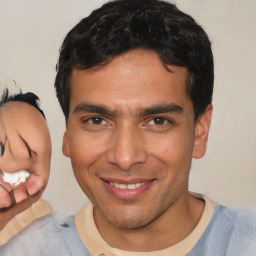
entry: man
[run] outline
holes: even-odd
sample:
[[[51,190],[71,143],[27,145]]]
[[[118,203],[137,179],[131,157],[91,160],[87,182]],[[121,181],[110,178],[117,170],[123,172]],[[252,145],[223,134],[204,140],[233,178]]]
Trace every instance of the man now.
[[[62,45],[55,84],[58,99],[65,115],[67,128],[63,140],[63,153],[70,158],[77,181],[90,200],[89,204],[77,214],[60,223],[50,216],[34,223],[15,238],[1,248],[3,253],[19,251],[20,255],[111,255],[256,255],[256,222],[245,214],[235,212],[225,207],[217,205],[205,196],[188,193],[188,180],[192,157],[201,158],[205,152],[212,114],[213,60],[210,43],[203,29],[189,16],[179,11],[174,5],[154,0],[121,0],[107,3],[83,20],[69,32]]]

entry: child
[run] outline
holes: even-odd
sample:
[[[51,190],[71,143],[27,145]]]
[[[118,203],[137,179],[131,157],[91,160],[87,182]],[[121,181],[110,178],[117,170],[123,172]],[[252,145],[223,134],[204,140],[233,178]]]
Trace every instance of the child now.
[[[38,103],[39,98],[34,93],[29,93],[23,94],[21,91],[11,96],[8,88],[4,88],[0,102],[0,231],[0,245],[7,241],[11,237],[34,220],[50,212],[51,208],[46,202],[41,200],[34,204],[40,197],[48,181],[50,168],[51,146],[50,136],[43,111],[39,108]],[[29,176],[25,181],[18,184],[13,184],[6,179],[6,173],[15,173],[23,169]]]

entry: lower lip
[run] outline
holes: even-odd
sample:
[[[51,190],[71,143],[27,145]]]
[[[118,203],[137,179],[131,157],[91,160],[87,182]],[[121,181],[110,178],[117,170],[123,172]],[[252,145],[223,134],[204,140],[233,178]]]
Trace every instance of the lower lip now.
[[[119,199],[128,200],[135,199],[144,193],[153,185],[154,181],[154,180],[151,181],[145,184],[138,188],[132,189],[121,189],[111,185],[107,182],[103,180],[102,180],[108,192],[109,192],[117,198]]]

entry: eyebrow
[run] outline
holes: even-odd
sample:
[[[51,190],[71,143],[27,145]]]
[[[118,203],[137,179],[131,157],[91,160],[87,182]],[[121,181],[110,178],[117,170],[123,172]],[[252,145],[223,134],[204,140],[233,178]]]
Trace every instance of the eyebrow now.
[[[182,107],[178,105],[175,103],[171,103],[167,104],[162,104],[154,105],[149,107],[141,108],[135,111],[136,115],[137,116],[141,117],[142,116],[154,115],[164,113],[172,113],[181,114],[184,112]],[[72,113],[73,114],[75,114],[81,112],[96,113],[102,115],[113,117],[121,116],[121,114],[119,111],[110,109],[110,108],[102,104],[92,104],[83,102],[76,106]]]
[[[165,104],[155,105],[139,110],[138,116],[142,116],[153,115],[164,113],[173,113],[182,114],[183,112],[183,108],[175,103],[171,103],[169,104]]]
[[[80,104],[76,106],[72,113],[73,114],[75,114],[81,112],[95,113],[99,114],[113,117],[118,115],[118,112],[114,110],[112,110],[106,106],[101,104],[97,105],[96,104],[84,103],[80,103]]]

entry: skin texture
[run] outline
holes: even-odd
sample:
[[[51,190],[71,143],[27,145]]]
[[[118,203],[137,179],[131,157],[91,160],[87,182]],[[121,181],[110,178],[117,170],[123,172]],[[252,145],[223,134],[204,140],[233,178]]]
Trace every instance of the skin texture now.
[[[195,125],[193,105],[186,92],[187,72],[185,67],[168,66],[171,72],[167,71],[161,62],[157,54],[151,51],[135,50],[114,58],[108,65],[87,70],[78,70],[74,69],[71,78],[71,89],[70,110],[67,128],[63,140],[63,153],[70,158],[77,181],[94,206],[94,215],[97,226],[102,236],[111,246],[130,251],[152,251],[166,248],[184,239],[194,229],[202,214],[205,203],[188,194],[188,180],[192,157],[199,158],[204,156],[211,119],[212,108],[210,104]],[[122,190],[111,186],[110,182],[122,184],[147,183],[135,190],[128,189]]]
[[[1,143],[0,170],[11,173],[21,170],[26,170],[30,173],[30,177],[26,181],[26,188],[23,183],[13,187],[10,184],[6,183],[0,178],[0,182],[4,185],[0,187],[0,209],[5,209],[0,214],[5,214],[5,218],[1,218],[0,226],[4,226],[6,220],[10,220],[13,216],[29,207],[33,203],[38,200],[48,181],[50,168],[51,144],[49,131],[45,120],[36,108],[24,102],[10,102],[0,108],[0,139]],[[10,191],[13,191],[14,201],[11,197]],[[15,207],[9,207],[14,203],[16,202]]]

